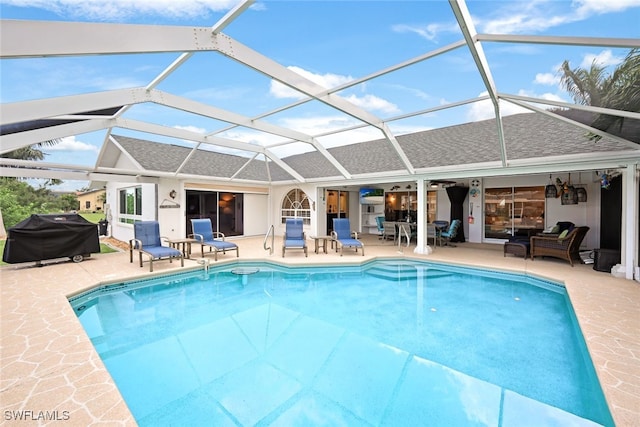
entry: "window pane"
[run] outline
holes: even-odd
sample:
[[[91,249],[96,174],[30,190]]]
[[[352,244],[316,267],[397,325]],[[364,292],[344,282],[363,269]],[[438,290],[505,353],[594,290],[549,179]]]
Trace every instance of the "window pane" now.
[[[121,214],[125,214],[126,212],[126,199],[127,195],[126,190],[120,190],[119,193],[119,213]]]
[[[544,187],[506,187],[504,188],[493,188],[485,190],[485,238],[507,239],[513,236],[521,236],[528,237],[542,231],[544,227],[544,210],[545,206]]]
[[[305,193],[299,189],[293,189],[284,197],[281,208],[281,223],[285,223],[287,218],[302,218],[304,224],[310,224],[311,211],[310,208],[310,201]]]
[[[518,187],[514,189],[514,235],[525,236],[529,237],[543,231],[544,227],[544,217],[543,219],[545,204],[544,191],[544,187]]]
[[[135,209],[134,214],[137,215],[142,215],[142,188],[140,187],[136,187],[135,190]]]
[[[132,189],[128,189],[126,193],[126,211],[125,213],[129,215],[133,215],[135,212],[135,203],[134,194]]]
[[[512,236],[513,227],[512,216],[512,203],[513,195],[512,188],[493,188],[485,190],[485,238],[490,238],[507,239]]]
[[[437,206],[437,191],[427,191],[427,223],[431,223],[436,220]]]

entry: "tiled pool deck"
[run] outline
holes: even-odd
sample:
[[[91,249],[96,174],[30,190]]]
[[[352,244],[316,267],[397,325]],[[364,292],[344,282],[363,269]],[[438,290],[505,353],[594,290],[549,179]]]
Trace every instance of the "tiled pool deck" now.
[[[96,254],[78,264],[69,261],[47,262],[41,269],[29,264],[0,267],[0,321],[2,338],[0,344],[0,398],[3,424],[35,425],[49,423],[51,419],[69,425],[132,425],[136,424],[121,396],[67,301],[68,296],[99,284],[117,282],[128,278],[149,276],[147,263],[143,268],[129,262],[129,253]],[[608,403],[617,426],[640,426],[640,284],[593,270],[591,265],[577,265],[573,268],[565,261],[548,259],[525,260],[511,256],[503,257],[501,246],[464,243],[454,247],[437,248],[431,255],[413,255],[413,247],[401,249],[372,237],[366,240],[366,256],[347,251],[342,258],[332,252],[328,254],[314,254],[312,240],[308,259],[299,251],[288,251],[286,258],[281,258],[280,239],[276,238],[275,250],[272,255],[262,249],[262,238],[244,238],[236,241],[240,247],[240,260],[269,260],[290,265],[315,264],[359,263],[378,257],[393,257],[404,256],[525,273],[563,282],[568,291]],[[178,263],[154,262],[154,274],[162,274],[181,269]],[[218,263],[236,260],[235,253],[219,257]],[[185,260],[185,268],[202,268],[193,260]],[[27,420],[17,422],[19,416]]]

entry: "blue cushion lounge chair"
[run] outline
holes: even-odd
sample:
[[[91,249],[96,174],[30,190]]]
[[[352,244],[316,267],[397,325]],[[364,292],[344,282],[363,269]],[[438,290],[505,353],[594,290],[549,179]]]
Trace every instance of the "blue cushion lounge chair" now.
[[[303,230],[303,220],[300,218],[287,218],[285,224],[285,233],[283,238],[282,257],[285,257],[285,249],[303,249],[306,257],[308,256],[308,250],[306,242],[305,234]]]
[[[177,249],[162,245],[162,239],[167,239],[160,236],[159,225],[158,221],[139,221],[134,223],[134,238],[129,241],[130,258],[130,262],[133,262],[133,251],[137,250],[139,253],[140,268],[144,265],[142,255],[144,254],[150,257],[150,272],[153,272],[153,261],[164,258],[168,258],[172,262],[173,258],[180,258],[182,268],[184,265],[183,253]]]
[[[331,233],[332,238],[336,243],[336,251],[340,250],[340,255],[343,256],[343,247],[354,247],[357,253],[358,248],[362,248],[362,254],[364,257],[364,247],[361,241],[357,239],[357,232],[351,232],[349,218],[333,218],[333,230]]]
[[[447,245],[452,247],[456,247],[450,241],[457,236],[458,229],[461,225],[461,220],[457,219],[453,219],[447,231],[440,232],[440,238],[444,241],[443,245]]]
[[[208,218],[203,219],[192,219],[192,233],[189,237],[194,238],[201,246],[201,254],[204,259],[204,246],[209,246],[209,250],[214,252],[214,260],[217,261],[218,252],[221,251],[224,253],[235,250],[238,258],[239,256],[239,247],[234,243],[225,241],[225,235],[220,232],[213,232],[211,220]]]

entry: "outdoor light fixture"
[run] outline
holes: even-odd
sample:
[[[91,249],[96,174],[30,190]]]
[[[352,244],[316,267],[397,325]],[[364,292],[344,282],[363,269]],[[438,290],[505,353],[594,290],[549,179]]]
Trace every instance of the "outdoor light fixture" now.
[[[587,193],[585,188],[583,187],[580,187],[576,188],[576,191],[578,202],[587,202]]]
[[[569,173],[568,182],[563,185],[563,189],[561,197],[561,205],[573,205],[578,203],[578,197],[574,186],[571,186],[570,175]]]
[[[171,190],[169,194],[169,195],[173,200],[177,196],[177,192],[175,190]]]
[[[577,188],[576,189],[577,198],[579,203],[583,202],[581,203],[587,202],[587,193],[586,189],[582,186],[581,179],[581,172],[579,175],[579,183]]]
[[[545,198],[555,198],[558,196],[557,191],[555,184],[554,183],[553,185],[551,173],[549,176],[550,181],[548,185],[545,188]]]

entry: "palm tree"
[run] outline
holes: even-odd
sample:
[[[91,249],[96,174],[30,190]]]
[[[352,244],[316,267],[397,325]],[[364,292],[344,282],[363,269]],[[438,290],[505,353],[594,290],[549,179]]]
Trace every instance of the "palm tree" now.
[[[59,143],[61,139],[53,139],[17,149],[0,155],[0,157],[21,160],[43,160],[46,154],[40,149],[45,146],[52,146]],[[59,185],[63,183],[62,179],[52,178],[46,180],[43,185],[44,188],[51,186]],[[12,178],[16,180],[21,178]]]
[[[605,67],[593,61],[589,69],[578,68],[571,70],[568,61],[564,61],[561,67],[562,74],[561,79],[561,86],[571,94],[575,102],[580,104],[634,112],[640,111],[640,48],[634,48],[628,54],[623,62],[610,75],[606,74]],[[594,128],[604,131],[612,130],[616,126],[619,132],[624,123],[624,117],[602,114],[598,114],[591,124]],[[599,140],[602,136],[596,135],[591,135],[591,139]]]
[[[26,160],[44,160],[45,154],[41,148],[47,146],[52,146],[60,142],[60,139],[53,139],[45,141],[26,147],[20,148],[4,154],[0,155],[0,157],[13,159]]]

